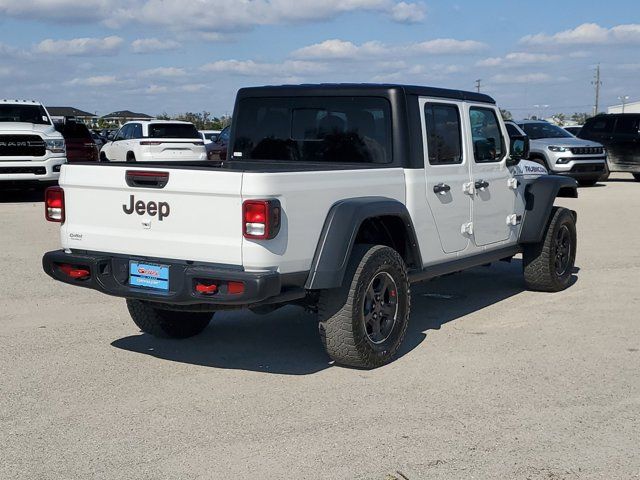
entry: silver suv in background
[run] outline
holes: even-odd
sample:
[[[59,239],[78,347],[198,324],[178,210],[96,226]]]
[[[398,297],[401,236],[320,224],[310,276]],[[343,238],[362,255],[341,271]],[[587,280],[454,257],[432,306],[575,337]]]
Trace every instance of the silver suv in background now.
[[[523,120],[515,122],[505,122],[510,136],[526,134],[530,140],[530,152],[529,159],[545,166],[550,173],[569,176],[575,178],[581,186],[591,186],[607,173],[606,162],[606,151],[601,144],[575,137],[562,128],[541,120]]]

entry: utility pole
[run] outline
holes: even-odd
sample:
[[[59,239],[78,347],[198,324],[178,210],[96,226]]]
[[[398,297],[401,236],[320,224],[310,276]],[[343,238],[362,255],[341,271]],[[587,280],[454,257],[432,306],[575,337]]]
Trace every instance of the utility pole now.
[[[477,92],[480,93],[481,85],[481,79],[478,79],[475,81]]]
[[[630,98],[628,95],[621,95],[623,96],[618,96],[618,99],[621,100],[622,104],[622,112],[620,112],[624,114],[626,101]]]
[[[599,102],[600,88],[602,84],[600,77],[600,64],[596,65],[596,69],[594,77],[594,81],[590,82],[595,86],[595,102],[593,114],[594,116],[598,114],[599,108]]]

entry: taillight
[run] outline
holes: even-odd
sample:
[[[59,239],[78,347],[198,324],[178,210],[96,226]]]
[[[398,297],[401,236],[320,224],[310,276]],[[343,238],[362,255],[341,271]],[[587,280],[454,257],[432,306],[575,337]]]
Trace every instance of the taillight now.
[[[280,230],[281,208],[279,200],[248,200],[243,203],[243,234],[245,238],[262,240],[275,238]]]
[[[163,142],[155,141],[142,141],[141,140],[140,145],[147,146],[155,146],[163,144],[161,143]]]
[[[65,217],[64,192],[62,188],[58,187],[48,187],[45,192],[45,217],[47,221],[62,223],[64,223]]]

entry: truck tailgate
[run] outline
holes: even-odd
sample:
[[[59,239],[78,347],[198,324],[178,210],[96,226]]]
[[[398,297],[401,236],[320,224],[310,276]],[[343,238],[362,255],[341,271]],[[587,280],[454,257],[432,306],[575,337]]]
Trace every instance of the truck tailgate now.
[[[138,166],[92,165],[64,165],[59,183],[64,188],[66,217],[61,233],[63,248],[181,260],[192,260],[231,265],[242,265],[242,207],[241,190],[243,173],[213,169],[182,169]],[[154,181],[156,175],[169,177],[158,182]],[[149,172],[148,182],[139,172]],[[166,185],[159,187],[166,179]]]

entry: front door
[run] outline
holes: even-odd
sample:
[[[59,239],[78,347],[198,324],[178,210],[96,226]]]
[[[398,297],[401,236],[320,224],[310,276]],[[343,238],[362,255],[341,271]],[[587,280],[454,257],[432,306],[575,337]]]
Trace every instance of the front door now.
[[[425,168],[427,201],[434,217],[442,248],[445,253],[454,253],[465,249],[469,245],[470,233],[468,229],[471,218],[471,196],[463,191],[470,181],[469,161],[465,156],[465,151],[463,147],[464,127],[461,120],[463,108],[461,102],[452,102],[440,100],[420,99],[420,105],[422,112],[423,141],[425,148]]]
[[[516,191],[509,185],[509,180],[512,176],[506,164],[506,160],[508,156],[508,138],[498,119],[499,112],[493,107],[469,105],[470,137],[473,155],[472,168],[472,177],[474,189],[473,214],[473,233],[476,245],[481,246],[504,241],[510,237],[512,231],[511,220],[515,209]]]

